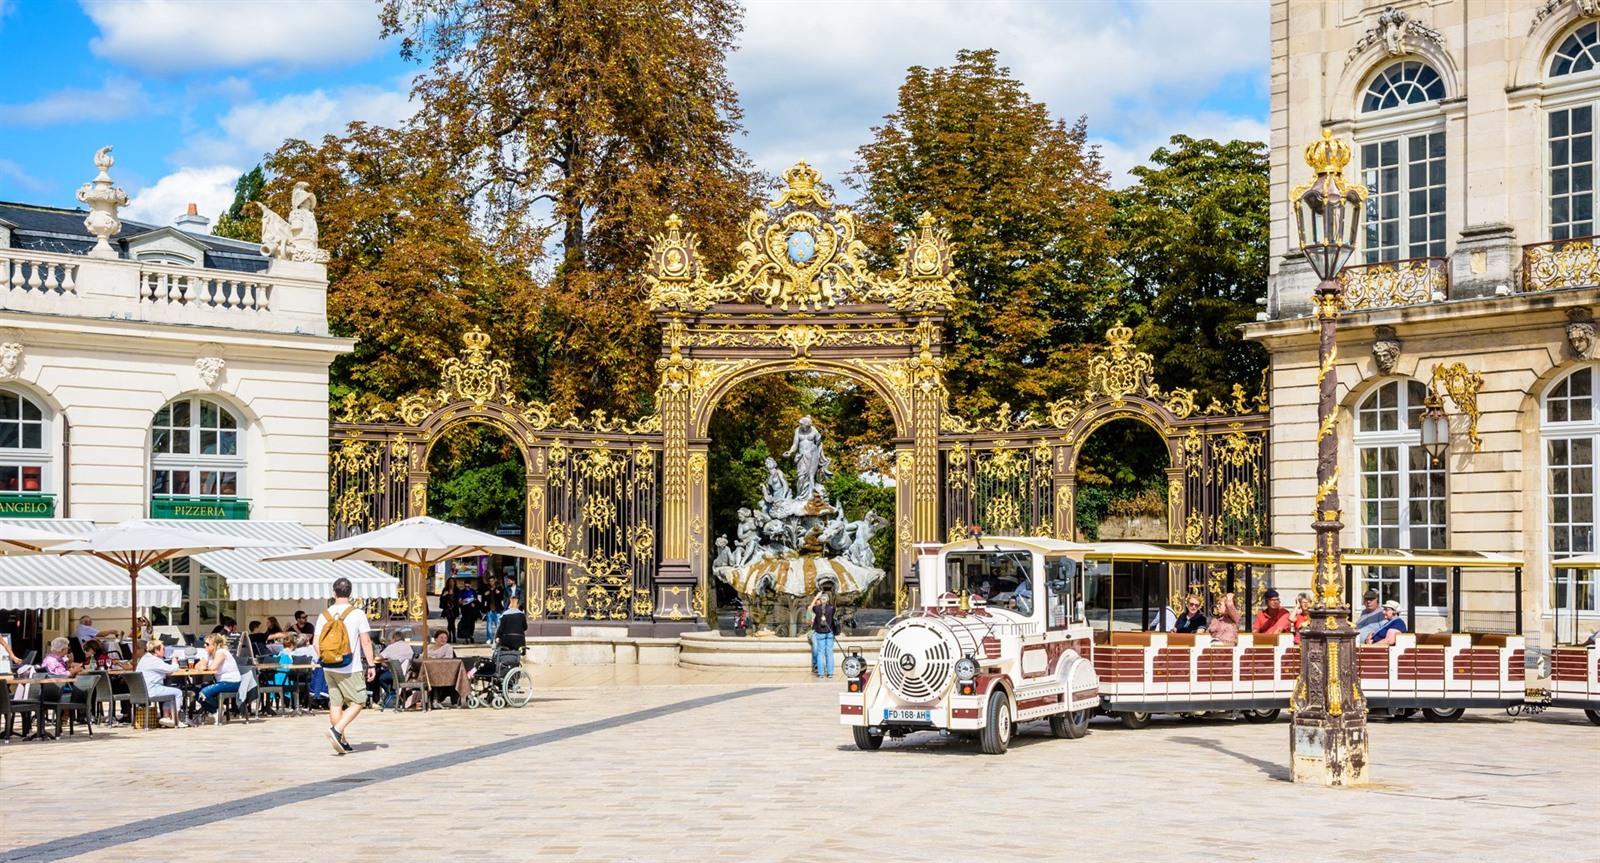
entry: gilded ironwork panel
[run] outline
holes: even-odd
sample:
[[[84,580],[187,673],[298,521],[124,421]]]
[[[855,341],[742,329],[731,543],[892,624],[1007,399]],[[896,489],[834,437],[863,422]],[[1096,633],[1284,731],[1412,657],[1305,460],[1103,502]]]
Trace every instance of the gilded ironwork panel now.
[[[547,565],[542,611],[544,617],[574,620],[619,621],[650,619],[655,612],[652,594],[659,550],[657,531],[661,477],[660,438],[618,437],[612,438],[557,439],[548,444],[545,501],[548,513],[543,543],[546,548],[575,560],[574,567]]]
[[[1449,277],[1447,259],[1440,257],[1429,257],[1349,267],[1340,272],[1339,281],[1342,289],[1341,304],[1343,309],[1351,311],[1418,304],[1447,299],[1449,290]]]
[[[970,526],[980,526],[985,533],[1001,535],[1049,535],[1054,532],[1053,453],[1046,439],[1031,441],[996,440],[972,443],[957,441],[943,451],[945,536],[952,541],[963,537]]]

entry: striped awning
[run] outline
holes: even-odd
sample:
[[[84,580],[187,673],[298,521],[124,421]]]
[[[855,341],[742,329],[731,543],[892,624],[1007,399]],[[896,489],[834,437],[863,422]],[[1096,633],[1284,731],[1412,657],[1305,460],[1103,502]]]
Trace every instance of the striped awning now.
[[[92,557],[73,555],[0,555],[0,609],[45,609],[128,608],[133,604],[127,572],[112,564]],[[150,568],[141,571],[137,587],[137,600],[140,607],[174,606],[181,603],[181,590],[176,584]],[[22,519],[2,521],[69,535],[86,535],[95,529],[94,522],[84,519]]]
[[[291,562],[263,561],[263,558],[299,550],[318,544],[323,541],[298,523],[285,521],[225,520],[204,521],[164,520],[166,524],[202,532],[273,542],[275,546],[205,552],[194,556],[194,560],[223,577],[228,586],[230,599],[237,601],[315,600],[332,598],[332,583],[341,576],[351,580],[355,599],[394,598],[398,592],[398,579],[371,565],[355,561],[308,560]]]

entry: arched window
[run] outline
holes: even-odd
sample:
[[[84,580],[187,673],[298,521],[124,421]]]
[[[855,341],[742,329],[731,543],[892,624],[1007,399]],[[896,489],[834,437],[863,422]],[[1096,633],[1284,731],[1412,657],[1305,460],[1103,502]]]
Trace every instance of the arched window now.
[[[1563,40],[1552,57],[1549,73],[1550,77],[1556,77],[1586,73],[1593,70],[1600,59],[1600,24],[1591,22],[1577,29]]]
[[[1437,71],[1427,64],[1416,61],[1403,61],[1392,64],[1377,75],[1368,86],[1363,96],[1361,111],[1367,113],[1408,105],[1439,101],[1444,98],[1444,83]]]
[[[1446,475],[1443,465],[1434,462],[1421,445],[1420,417],[1428,389],[1416,380],[1396,380],[1380,384],[1359,403],[1354,437],[1361,471],[1361,508],[1364,545],[1375,548],[1412,549],[1444,548],[1448,545]],[[1446,572],[1439,568],[1419,568],[1415,575],[1416,596],[1408,592],[1406,572],[1397,567],[1368,567],[1363,590],[1377,589],[1383,601],[1394,599],[1408,607],[1443,613],[1447,603]]]
[[[1443,127],[1419,130],[1411,123],[1403,130],[1394,129],[1383,117],[1364,118],[1357,131],[1362,179],[1369,191],[1366,219],[1365,258],[1368,263],[1445,255],[1445,143]],[[1362,114],[1406,106],[1437,102],[1445,96],[1442,78],[1431,66],[1417,61],[1401,61],[1388,66],[1373,79],[1362,98]]]
[[[1545,394],[1541,405],[1541,422],[1547,486],[1550,561],[1554,565],[1559,559],[1595,550],[1596,521],[1596,446],[1600,439],[1600,418],[1595,411],[1596,369],[1591,366],[1578,369],[1556,382]],[[1546,598],[1551,608],[1593,613],[1600,610],[1600,600],[1597,595],[1595,570],[1556,572],[1552,565]]]
[[[48,420],[44,410],[27,396],[10,390],[0,390],[0,494],[41,495],[47,488],[47,472],[50,466]]]
[[[151,442],[152,462],[151,494],[155,497],[237,497],[243,494],[241,483],[245,465],[240,421],[228,408],[215,401],[199,397],[183,397],[170,403],[157,412],[153,421]]]

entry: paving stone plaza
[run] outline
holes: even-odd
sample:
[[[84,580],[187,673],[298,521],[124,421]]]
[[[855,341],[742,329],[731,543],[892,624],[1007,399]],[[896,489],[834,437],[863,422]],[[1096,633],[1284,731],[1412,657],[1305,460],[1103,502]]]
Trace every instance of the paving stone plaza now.
[[[1600,737],[1579,712],[1554,710],[1530,719],[1476,710],[1454,724],[1372,722],[1373,784],[1358,790],[1332,790],[1287,782],[1287,724],[1170,720],[1135,732],[1101,719],[1082,740],[1053,740],[1040,722],[1028,727],[1005,756],[984,757],[969,743],[923,734],[860,753],[836,722],[838,688],[793,675],[569,668],[540,670],[535,701],[523,709],[367,715],[351,730],[356,753],[334,757],[322,736],[323,715],[175,731],[114,730],[46,745],[14,743],[0,749],[0,779],[8,790],[0,861],[210,861],[271,849],[304,860],[337,836],[339,860],[856,860],[1241,859],[1371,860],[1382,846],[1402,850],[1409,860],[1597,860],[1594,764],[1600,763]]]

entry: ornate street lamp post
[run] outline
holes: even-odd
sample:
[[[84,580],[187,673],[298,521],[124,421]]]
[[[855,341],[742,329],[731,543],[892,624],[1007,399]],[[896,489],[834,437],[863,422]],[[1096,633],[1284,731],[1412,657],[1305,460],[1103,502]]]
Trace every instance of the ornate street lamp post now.
[[[1301,670],[1291,701],[1291,770],[1293,781],[1335,786],[1364,784],[1367,776],[1366,702],[1357,685],[1355,637],[1347,602],[1341,591],[1339,531],[1342,527],[1339,505],[1336,424],[1337,387],[1335,330],[1341,301],[1340,272],[1354,253],[1362,225],[1365,188],[1347,184],[1343,172],[1351,157],[1351,149],[1324,129],[1322,139],[1306,147],[1305,160],[1316,176],[1292,194],[1299,245],[1320,282],[1313,298],[1319,333],[1317,458],[1313,529],[1315,533],[1314,599],[1310,622],[1301,639]]]

